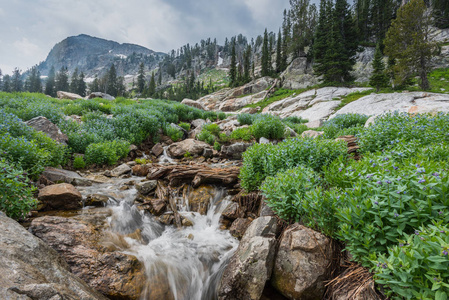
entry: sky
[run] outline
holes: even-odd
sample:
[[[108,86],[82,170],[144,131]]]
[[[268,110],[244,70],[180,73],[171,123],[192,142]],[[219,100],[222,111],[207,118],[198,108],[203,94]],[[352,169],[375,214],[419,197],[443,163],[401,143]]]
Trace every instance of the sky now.
[[[224,44],[224,38],[242,34],[250,38],[263,34],[264,29],[277,32],[282,23],[283,10],[289,8],[289,0],[0,0],[0,68],[4,74],[11,74],[15,66],[24,71],[44,60],[54,45],[67,37],[85,34],[118,42],[138,44],[153,50],[166,53],[187,43],[194,44],[209,37],[216,38],[219,44]]]

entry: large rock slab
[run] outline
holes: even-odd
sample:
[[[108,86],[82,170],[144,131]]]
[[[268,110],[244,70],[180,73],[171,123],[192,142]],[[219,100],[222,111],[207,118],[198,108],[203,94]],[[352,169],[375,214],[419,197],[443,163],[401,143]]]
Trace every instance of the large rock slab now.
[[[325,281],[328,280],[329,268],[332,258],[332,253],[330,245],[330,239],[323,235],[310,229],[296,223],[287,227],[282,236],[275,261],[271,282],[272,286],[289,299],[317,299],[322,299],[325,291]]]
[[[182,158],[187,152],[191,154],[193,156],[197,156],[202,154],[205,148],[211,148],[209,147],[211,146],[204,142],[192,139],[187,139],[180,142],[174,143],[170,145],[167,149],[167,153],[170,157],[175,158]]]
[[[239,143],[235,143],[228,146],[222,146],[221,153],[225,156],[229,158],[236,159],[240,159],[242,158],[242,154],[252,145],[252,143],[248,143],[240,142]]]
[[[65,183],[61,183],[63,184],[58,184],[47,186],[40,190],[38,195],[38,199],[44,204],[44,209],[49,210],[74,210],[82,208],[81,200],[82,202],[82,196],[80,193],[73,185]]]
[[[98,242],[102,240],[109,241],[100,232],[109,213],[108,209],[101,209],[97,215],[93,213],[88,221],[71,218],[67,218],[52,216],[47,216],[34,219],[32,222],[29,230],[35,235],[44,241],[61,255],[66,260],[74,274],[83,280],[90,286],[112,299],[138,299],[144,287],[146,280],[143,269],[143,266],[136,257],[118,252],[112,251]]]
[[[72,171],[50,167],[47,167],[43,173],[41,174],[44,176],[49,180],[54,181],[52,182],[60,183],[62,182],[71,184],[77,186],[91,186],[92,184],[92,180],[91,180],[84,178],[77,173]]]
[[[37,131],[41,131],[52,139],[60,143],[67,144],[68,140],[68,139],[67,135],[63,134],[59,128],[53,123],[45,117],[41,116],[32,119],[26,122],[27,125],[33,128]]]
[[[108,299],[87,285],[87,284],[70,272],[70,267],[57,252],[38,238],[34,236],[20,225],[0,212],[0,299],[17,300],[58,300],[69,299],[92,300],[104,300]]]
[[[185,98],[185,99],[182,100],[181,104],[183,104],[192,107],[197,108],[202,110],[206,110],[204,106],[199,102],[194,100]]]
[[[232,257],[223,274],[220,284],[218,293],[220,300],[245,299],[257,300],[261,298],[266,282],[270,278],[273,266],[275,251],[277,225],[277,221],[275,217],[262,217],[253,221],[246,231],[235,254]]]
[[[125,174],[129,173],[132,171],[131,167],[127,164],[121,164],[121,165],[117,167],[110,171],[111,178],[112,177],[118,177]]]
[[[83,97],[77,94],[63,91],[57,91],[57,97],[60,99],[66,99],[70,100],[83,99]]]
[[[330,117],[331,118],[341,114],[354,113],[370,115],[375,116],[394,111],[410,113],[426,113],[449,112],[449,95],[444,94],[421,92],[407,92],[405,93],[373,94],[361,98],[346,105]]]
[[[101,98],[107,100],[111,100],[109,101],[115,100],[115,97],[112,96],[108,94],[100,92],[94,92],[87,96],[87,99]]]

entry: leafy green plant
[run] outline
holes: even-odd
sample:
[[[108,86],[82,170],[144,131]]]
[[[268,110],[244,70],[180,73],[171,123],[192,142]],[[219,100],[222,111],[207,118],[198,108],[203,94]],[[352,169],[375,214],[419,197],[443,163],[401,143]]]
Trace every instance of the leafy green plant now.
[[[25,175],[22,169],[11,164],[6,161],[5,158],[0,158],[0,194],[2,195],[0,198],[0,211],[2,211],[8,216],[15,219],[20,219],[25,217],[36,204],[36,200],[34,199],[32,194],[34,190]]]
[[[300,117],[295,116],[292,116],[282,119],[283,122],[291,123],[296,124],[303,124],[308,122],[308,120]]]
[[[147,164],[153,162],[149,159],[141,158],[136,158],[134,161],[138,164],[145,165],[143,164]]]
[[[240,124],[241,125],[252,125],[253,121],[257,118],[257,115],[250,114],[244,113],[237,115],[237,120]]]
[[[220,128],[217,124],[213,123],[209,123],[211,124],[207,124],[203,125],[202,129],[211,133],[212,135],[217,136],[218,136],[220,132]]]
[[[119,141],[113,140],[115,141],[111,141],[100,143],[94,143],[89,145],[86,150],[85,157],[87,164],[97,164],[99,165],[106,164],[112,165],[116,163],[119,159],[124,157],[128,154],[130,145],[129,142],[119,140]]]
[[[189,132],[191,128],[191,124],[189,123],[182,122],[178,124],[180,125],[179,126],[188,132],[188,130]]]
[[[182,139],[183,135],[183,132],[177,128],[169,124],[165,128],[165,133],[175,142],[176,142]]]
[[[417,228],[416,232],[404,236],[403,240],[399,240],[399,244],[388,249],[388,254],[380,254],[376,262],[375,275],[376,282],[385,286],[391,290],[386,293],[392,299],[435,299],[440,300],[447,299],[449,294],[449,260],[448,256],[449,248],[449,227],[441,222]]]
[[[252,132],[250,127],[240,127],[242,128],[238,128],[232,131],[230,136],[228,137],[232,140],[236,140],[251,141],[253,138]]]
[[[184,152],[184,158],[191,159],[192,158],[192,154],[188,151],[187,150],[185,154]]]
[[[364,129],[364,125],[370,116],[355,114],[341,114],[332,119],[325,122],[322,127],[324,132],[324,136],[331,139],[335,138],[339,136],[346,135],[354,133],[356,134],[360,132]]]
[[[227,116],[226,115],[224,112],[219,112],[217,116],[219,120],[225,120]]]
[[[76,169],[82,169],[86,167],[86,164],[83,157],[79,155],[75,156],[73,163],[73,167]]]
[[[221,150],[221,144],[219,142],[215,141],[213,146],[214,150],[219,151]]]
[[[285,128],[284,124],[279,117],[274,116],[270,115],[262,115],[264,116],[255,120],[252,126],[252,132],[256,139],[263,137],[270,139],[280,139],[284,137]]]
[[[207,130],[206,131],[203,127],[203,130],[197,135],[197,139],[201,141],[203,141],[211,145],[213,145],[216,139],[216,138],[212,133]]]

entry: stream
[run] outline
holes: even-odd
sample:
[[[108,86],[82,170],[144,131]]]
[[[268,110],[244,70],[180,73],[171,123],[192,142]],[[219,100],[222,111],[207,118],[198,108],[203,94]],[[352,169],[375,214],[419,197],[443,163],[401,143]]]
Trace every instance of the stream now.
[[[192,221],[193,226],[177,228],[174,224],[167,226],[162,224],[152,215],[139,209],[134,203],[138,191],[132,186],[127,190],[120,190],[121,186],[132,179],[136,182],[146,179],[138,176],[124,179],[114,179],[109,183],[96,184],[92,186],[79,188],[84,198],[89,194],[101,194],[109,196],[107,207],[113,211],[112,216],[108,218],[110,238],[106,243],[111,243],[125,253],[136,256],[144,264],[147,277],[145,288],[140,298],[142,300],[162,299],[167,300],[208,300],[217,299],[217,288],[226,264],[238,246],[238,241],[226,230],[220,229],[220,215],[230,202],[230,196],[227,196],[224,188],[215,187],[209,205],[206,216],[190,210],[187,196],[176,197],[177,208],[180,215]],[[114,234],[124,236],[127,244],[125,248],[117,241],[121,239],[114,238]],[[130,237],[134,232],[139,232],[139,237],[134,238]]]

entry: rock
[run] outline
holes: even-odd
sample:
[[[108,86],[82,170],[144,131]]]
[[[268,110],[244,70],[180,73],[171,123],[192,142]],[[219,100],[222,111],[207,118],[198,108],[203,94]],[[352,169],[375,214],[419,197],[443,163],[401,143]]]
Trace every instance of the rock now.
[[[252,221],[248,218],[238,218],[233,222],[229,231],[231,234],[233,236],[239,239],[241,239],[243,236],[248,227],[251,223]]]
[[[191,120],[191,124],[193,128],[200,128],[204,125],[208,123],[205,120],[201,119],[197,119],[192,121]]]
[[[293,129],[288,126],[285,126],[285,136],[288,137],[297,137],[298,135]]]
[[[364,126],[366,128],[367,128],[375,123],[375,118],[377,117],[373,116],[369,118],[368,118]]]
[[[163,224],[168,225],[172,225],[174,222],[174,217],[173,212],[168,212],[158,217],[157,220]]]
[[[46,135],[52,139],[58,142],[63,144],[67,144],[68,140],[68,139],[67,135],[63,134],[59,128],[53,123],[45,117],[41,116],[32,119],[24,123],[33,128],[37,131],[43,132]]]
[[[276,215],[272,209],[267,205],[266,201],[262,200],[260,203],[259,212],[258,210],[258,215],[259,217],[270,216],[274,216]]]
[[[58,253],[41,240],[34,236],[23,227],[0,212],[0,275],[0,299],[12,299],[56,300],[69,299],[92,300],[106,300],[108,299],[90,287],[84,282],[76,276],[70,272],[70,267]]]
[[[262,136],[259,140],[259,144],[270,144],[270,142],[267,138],[263,137]]]
[[[277,220],[273,217],[262,217],[253,221],[242,238],[238,248],[232,257],[225,269],[220,283],[218,292],[219,300],[244,299],[259,300],[265,287],[266,281],[270,278],[274,262],[276,243]]]
[[[234,220],[238,218],[240,218],[244,216],[244,214],[240,209],[239,203],[233,202],[229,204],[222,213],[222,217],[223,216],[229,219]]]
[[[47,167],[42,174],[44,176],[49,180],[54,182],[57,183],[61,183],[63,182],[71,184],[77,186],[90,186],[92,185],[92,181],[90,179],[81,177],[78,173],[71,171],[60,169],[55,168],[51,167]]]
[[[182,226],[186,227],[190,227],[194,225],[194,223],[188,218],[184,216],[181,216],[181,222]]]
[[[253,143],[249,143],[239,142],[240,143],[235,143],[228,146],[222,146],[221,151],[221,153],[227,157],[235,159],[241,159],[242,157],[243,152],[245,152],[252,144]]]
[[[89,194],[91,195],[87,195],[85,200],[84,201],[84,206],[89,206],[102,207],[106,206],[107,203],[109,199],[109,196],[100,194]]]
[[[170,157],[175,158],[182,158],[187,152],[191,154],[190,155],[194,156],[198,156],[203,154],[205,148],[211,148],[209,147],[211,146],[204,142],[199,141],[192,139],[187,139],[180,142],[174,143],[170,145],[167,149],[167,153]]]
[[[166,203],[164,200],[158,199],[151,199],[150,202],[150,206],[149,210],[153,215],[158,216],[162,215],[166,210]]]
[[[93,224],[89,222],[72,218],[68,218],[49,216],[33,219],[29,230],[35,235],[40,238],[64,257],[74,274],[83,280],[90,286],[112,299],[138,299],[144,287],[146,280],[143,270],[143,265],[136,257],[118,252],[112,251],[98,243],[103,239],[110,241],[106,236],[106,238],[99,233],[103,232]],[[103,227],[106,217],[103,210],[99,215],[92,215],[90,221],[100,223]],[[121,242],[126,246],[126,241],[121,237]]]
[[[115,97],[112,96],[108,94],[99,92],[93,92],[86,98],[88,99],[101,98],[107,100],[111,100],[109,101],[115,100]]]
[[[213,186],[207,185],[201,185],[201,186],[188,193],[188,200],[189,206],[191,211],[197,212],[203,215],[206,215],[211,199],[213,199],[215,195],[215,190]]]
[[[182,132],[183,134],[182,140],[183,139],[184,139],[188,137],[188,133],[185,129],[178,125],[173,123],[171,123],[170,126],[176,128],[177,130]]]
[[[150,180],[148,181],[140,182],[136,184],[136,188],[142,195],[146,195],[148,194],[156,188],[157,184],[157,180]]]
[[[125,174],[130,173],[132,169],[131,168],[131,167],[126,164],[123,164],[117,167],[112,170],[111,171],[110,176],[113,177],[118,177]]]
[[[86,175],[86,177],[85,178],[93,182],[98,183],[111,183],[112,181],[111,179],[103,175],[97,174],[89,174],[91,175]]]
[[[305,123],[305,125],[309,128],[317,128],[322,126],[324,122],[322,121],[324,120],[319,119],[317,120],[313,120],[315,121]]]
[[[409,113],[426,113],[449,112],[449,95],[445,94],[430,93],[424,92],[403,92],[405,93],[373,94],[361,98],[346,105],[330,117],[330,119],[340,114],[355,113],[376,116],[395,111]]]
[[[57,91],[57,97],[60,99],[65,99],[72,100],[83,99],[83,97],[77,94],[63,91]]]
[[[310,229],[296,223],[287,227],[282,236],[276,258],[271,279],[271,285],[289,299],[323,299],[325,288],[325,283],[328,279],[329,269],[332,259],[332,251],[330,246],[331,240],[323,235]]]
[[[341,102],[342,101],[338,100],[336,101],[318,102],[311,107],[303,111],[293,113],[291,116],[295,116],[312,121],[328,118],[341,103]]]
[[[75,210],[81,208],[82,195],[80,193],[73,185],[64,183],[62,184],[58,184],[47,186],[40,190],[39,189],[38,200],[45,204],[45,210]]]
[[[192,107],[197,108],[202,110],[206,110],[206,109],[201,103],[194,100],[188,99],[186,98],[182,100],[181,104],[183,104]]]
[[[143,165],[136,165],[132,167],[132,173],[134,176],[145,177],[146,177],[149,172],[151,166],[147,164]]]
[[[205,158],[209,158],[213,157],[214,151],[213,153],[213,149],[209,148],[204,148],[204,150],[202,156]]]
[[[304,131],[301,135],[301,137],[305,138],[306,137],[316,138],[320,136],[324,135],[324,131],[306,130],[308,131]]]
[[[162,154],[164,150],[161,144],[159,143],[156,144],[156,145],[152,147],[151,152],[157,157],[158,157]]]

